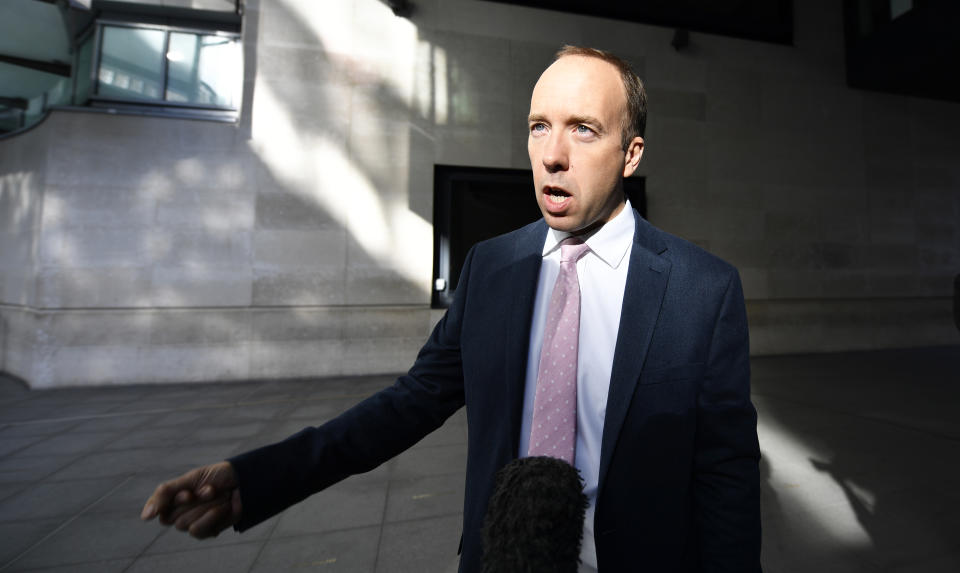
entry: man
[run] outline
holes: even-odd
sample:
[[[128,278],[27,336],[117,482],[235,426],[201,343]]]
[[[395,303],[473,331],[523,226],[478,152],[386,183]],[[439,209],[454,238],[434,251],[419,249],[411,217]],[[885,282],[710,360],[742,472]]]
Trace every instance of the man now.
[[[556,449],[580,470],[590,504],[584,522],[582,569],[589,571],[760,571],[759,479],[756,415],[749,398],[748,340],[742,291],[736,269],[690,244],[654,228],[632,211],[623,193],[623,180],[636,170],[644,148],[645,100],[642,84],[625,63],[607,52],[567,46],[541,76],[531,98],[528,147],[542,220],[473,247],[464,265],[455,300],[404,377],[320,428],[308,428],[282,442],[192,472],[159,486],[141,513],[204,538],[232,525],[241,531],[349,475],[369,470],[414,444],[465,404],[469,427],[461,571],[478,571],[481,563],[481,528],[497,471],[517,457]],[[543,421],[552,412],[555,433],[544,436]],[[554,384],[558,360],[562,378],[571,381]],[[570,335],[571,346],[557,341]]]

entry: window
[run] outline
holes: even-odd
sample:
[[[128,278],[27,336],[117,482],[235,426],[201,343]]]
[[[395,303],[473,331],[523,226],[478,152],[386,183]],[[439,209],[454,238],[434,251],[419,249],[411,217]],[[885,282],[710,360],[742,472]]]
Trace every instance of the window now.
[[[159,100],[164,85],[165,65],[165,50],[168,33],[161,30],[142,28],[132,28],[113,26],[102,26],[101,31],[101,44],[99,65],[97,72],[96,95],[116,99],[143,100]]]
[[[90,104],[98,106],[148,108],[169,113],[226,113],[234,118],[240,106],[243,71],[240,38],[236,33],[203,31],[161,26],[112,23],[98,23],[98,33],[95,41],[99,47],[91,79],[93,86],[90,96]]]

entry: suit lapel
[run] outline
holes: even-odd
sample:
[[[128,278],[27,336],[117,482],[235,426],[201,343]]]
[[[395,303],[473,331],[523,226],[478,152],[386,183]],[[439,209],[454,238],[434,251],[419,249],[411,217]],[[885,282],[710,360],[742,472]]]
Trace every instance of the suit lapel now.
[[[637,214],[634,241],[631,252],[627,280],[624,293],[620,323],[612,369],[601,447],[599,486],[602,490],[611,459],[642,369],[657,320],[670,273],[671,263],[658,255],[667,249],[654,228]]]
[[[527,227],[519,234],[515,245],[507,289],[511,294],[505,324],[506,347],[505,368],[507,396],[505,402],[508,408],[510,428],[506,435],[517,437],[520,433],[531,322],[542,259],[542,252],[547,230],[547,226],[542,219]],[[511,448],[515,459],[518,454],[519,439],[514,439]]]

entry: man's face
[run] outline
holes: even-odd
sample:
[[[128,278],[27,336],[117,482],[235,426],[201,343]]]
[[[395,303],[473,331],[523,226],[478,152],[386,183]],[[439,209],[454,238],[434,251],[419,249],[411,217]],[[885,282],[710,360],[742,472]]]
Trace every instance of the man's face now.
[[[547,224],[555,229],[576,234],[588,231],[610,220],[620,212],[624,205],[622,178],[631,175],[639,162],[644,142],[639,137],[630,142],[626,151],[622,148],[621,129],[626,113],[626,95],[618,70],[612,65],[597,58],[578,56],[565,56],[553,63],[541,76],[532,94],[529,118],[528,150],[534,177],[537,202]]]

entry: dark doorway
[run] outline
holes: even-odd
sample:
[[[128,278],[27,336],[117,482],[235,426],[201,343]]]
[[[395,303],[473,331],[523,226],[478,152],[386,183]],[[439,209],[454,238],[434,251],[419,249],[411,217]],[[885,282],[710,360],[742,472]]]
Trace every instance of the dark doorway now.
[[[542,217],[533,194],[533,178],[531,170],[436,165],[434,176],[434,279],[431,303],[432,308],[446,308],[452,302],[467,252],[476,243],[514,230]],[[642,216],[646,217],[645,179],[633,176],[625,181],[625,190],[630,201]]]

